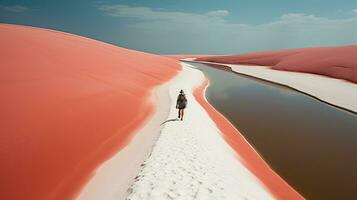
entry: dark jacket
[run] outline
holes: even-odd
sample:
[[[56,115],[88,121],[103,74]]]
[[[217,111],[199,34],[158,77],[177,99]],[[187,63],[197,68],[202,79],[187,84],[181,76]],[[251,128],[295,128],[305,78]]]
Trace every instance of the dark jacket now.
[[[185,94],[181,93],[180,93],[177,98],[177,101],[176,108],[181,109],[185,109],[187,104],[187,100]]]

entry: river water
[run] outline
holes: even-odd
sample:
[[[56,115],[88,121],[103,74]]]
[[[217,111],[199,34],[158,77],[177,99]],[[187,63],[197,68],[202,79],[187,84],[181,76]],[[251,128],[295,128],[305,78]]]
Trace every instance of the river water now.
[[[357,187],[357,115],[326,104],[311,97],[288,88],[235,73],[221,70],[198,63],[189,63],[202,70],[211,83],[207,89],[206,94],[207,100],[234,125],[272,168],[303,196],[308,199],[324,200],[329,199],[356,199]]]

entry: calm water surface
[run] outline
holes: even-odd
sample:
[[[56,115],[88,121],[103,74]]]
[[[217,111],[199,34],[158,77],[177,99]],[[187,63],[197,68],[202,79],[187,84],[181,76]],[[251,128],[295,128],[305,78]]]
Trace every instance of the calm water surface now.
[[[226,116],[255,148],[277,173],[307,199],[325,200],[330,199],[357,199],[357,115],[339,109],[321,102],[313,98],[290,89],[275,84],[220,70],[199,63],[189,63],[203,71],[210,81],[210,85],[207,89],[207,100],[220,112]]]

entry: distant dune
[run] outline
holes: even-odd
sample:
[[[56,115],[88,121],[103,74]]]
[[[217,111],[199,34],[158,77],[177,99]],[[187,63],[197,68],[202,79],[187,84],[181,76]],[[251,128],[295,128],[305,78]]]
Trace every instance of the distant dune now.
[[[101,163],[112,155],[129,141],[133,134],[153,112],[154,107],[148,100],[152,88],[165,82],[175,75],[180,68],[178,62],[168,58],[121,48],[90,39],[66,33],[44,29],[13,25],[0,24],[0,108],[1,112],[0,119],[0,199],[67,199],[73,197],[89,178],[93,170]]]
[[[221,63],[232,64],[257,65],[268,66],[272,66],[273,69],[299,72],[303,72],[323,75],[335,78],[343,79],[357,83],[357,45],[352,46],[330,47],[304,48],[274,51],[253,53],[236,55],[214,56],[200,57],[195,60],[200,61],[204,61]]]
[[[174,59],[178,60],[182,59],[193,58],[197,58],[202,57],[213,56],[211,55],[192,54],[176,54],[178,55],[172,54],[173,55],[166,54],[168,55],[163,55],[163,56]]]

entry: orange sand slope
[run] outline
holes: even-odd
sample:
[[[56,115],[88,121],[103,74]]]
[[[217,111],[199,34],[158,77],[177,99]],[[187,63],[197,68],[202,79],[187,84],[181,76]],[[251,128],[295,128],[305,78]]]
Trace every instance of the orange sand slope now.
[[[277,51],[263,52],[235,55],[217,56],[201,57],[195,60],[200,61],[205,61],[230,64],[243,64],[254,65],[273,66],[273,69],[312,73],[328,76],[330,77],[343,79],[357,83],[357,61],[356,57],[357,53],[357,45],[352,46],[330,47],[304,48],[300,49],[281,50]]]
[[[0,70],[0,108],[1,112],[0,121],[0,199],[66,199],[75,196],[78,191],[89,178],[94,169],[126,144],[130,139],[134,130],[138,129],[153,111],[154,107],[148,100],[152,88],[168,80],[175,75],[180,68],[179,64],[171,59],[163,57],[121,48],[90,39],[57,31],[14,25],[0,24]]]

